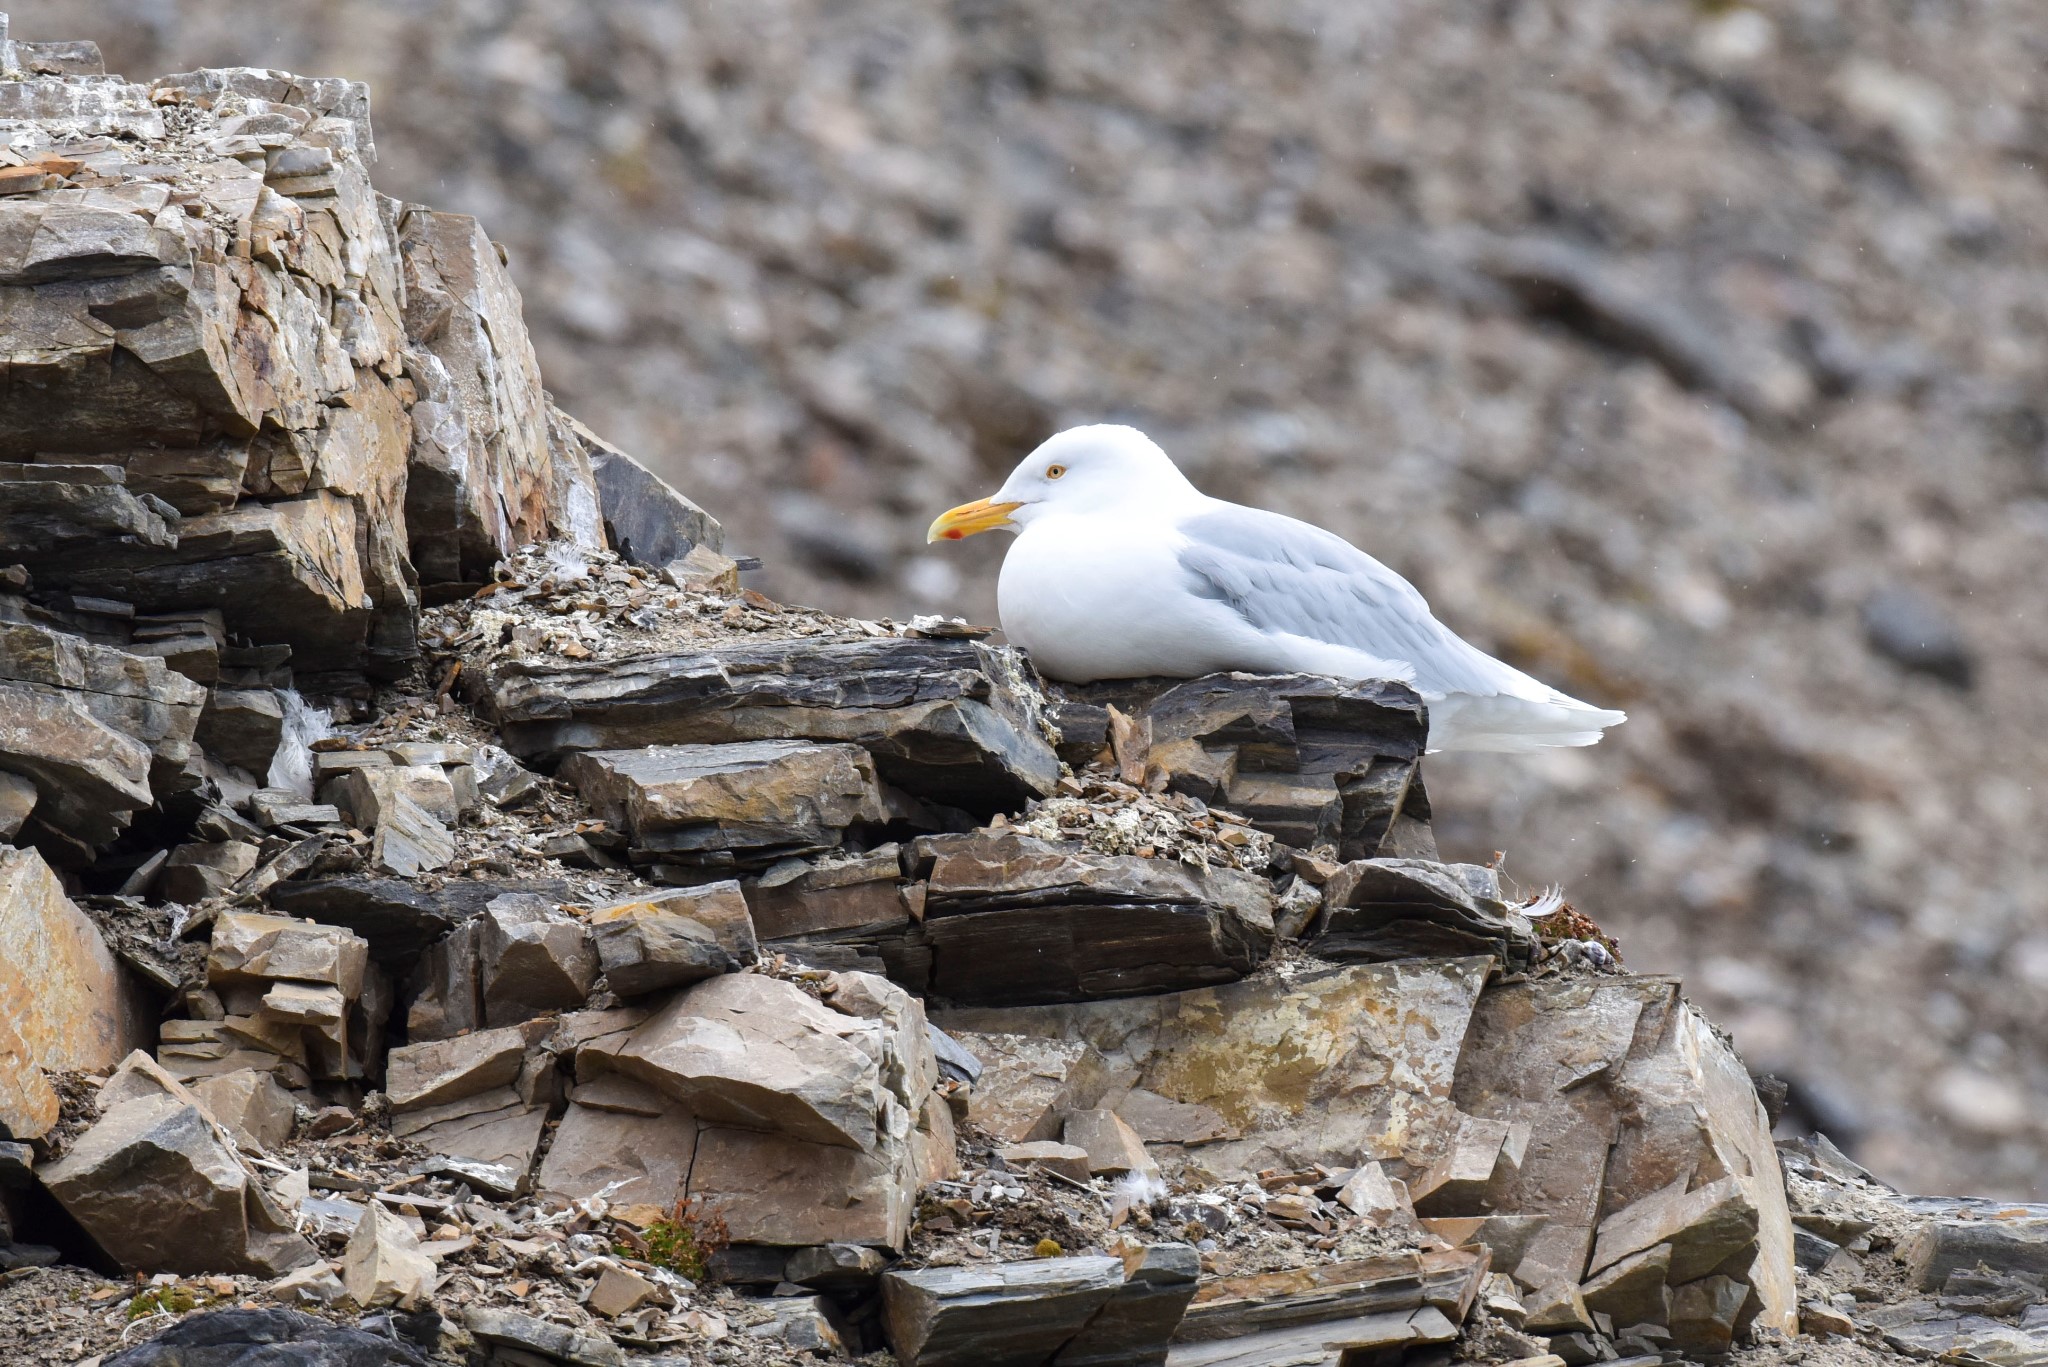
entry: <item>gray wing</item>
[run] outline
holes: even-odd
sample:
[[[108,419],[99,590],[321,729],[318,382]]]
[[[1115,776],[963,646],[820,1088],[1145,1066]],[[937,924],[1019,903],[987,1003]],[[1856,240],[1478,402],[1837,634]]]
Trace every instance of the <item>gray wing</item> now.
[[[1257,630],[1295,635],[1356,649],[1414,666],[1419,687],[1451,693],[1495,694],[1511,669],[1483,654],[1436,621],[1421,594],[1397,574],[1333,533],[1273,512],[1225,504],[1179,525],[1188,542],[1178,557],[1194,591],[1227,604]]]

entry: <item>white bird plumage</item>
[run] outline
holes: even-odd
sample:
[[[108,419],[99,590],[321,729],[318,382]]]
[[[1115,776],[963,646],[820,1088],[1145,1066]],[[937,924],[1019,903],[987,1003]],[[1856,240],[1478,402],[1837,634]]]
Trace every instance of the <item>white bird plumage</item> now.
[[[1189,482],[1162,449],[1134,427],[1095,424],[1060,432],[1024,458],[995,496],[943,514],[930,530],[933,541],[1001,527],[1018,533],[999,574],[998,605],[1003,628],[1049,678],[1073,682],[1147,676],[1192,677],[1214,672],[1299,672],[1410,682],[1430,706],[1430,749],[1516,751],[1592,744],[1625,714],[1581,702],[1478,650],[1437,621],[1420,593],[1399,575],[1334,534],[1290,517],[1205,496]]]

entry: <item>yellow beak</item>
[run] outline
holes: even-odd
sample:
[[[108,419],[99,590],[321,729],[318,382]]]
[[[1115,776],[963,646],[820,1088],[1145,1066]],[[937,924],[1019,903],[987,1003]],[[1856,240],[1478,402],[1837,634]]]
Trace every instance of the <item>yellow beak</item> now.
[[[1023,504],[1016,502],[996,503],[984,498],[951,509],[939,516],[928,528],[928,544],[941,539],[958,540],[978,533],[1013,525],[1007,515]]]

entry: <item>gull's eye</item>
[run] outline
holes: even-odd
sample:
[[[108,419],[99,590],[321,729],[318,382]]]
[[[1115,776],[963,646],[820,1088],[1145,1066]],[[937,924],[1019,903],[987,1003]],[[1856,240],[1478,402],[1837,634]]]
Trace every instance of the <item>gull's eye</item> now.
[[[1061,478],[1066,472],[1066,466],[1059,464],[1055,464],[1048,467],[1045,473],[1046,478],[1055,480]]]

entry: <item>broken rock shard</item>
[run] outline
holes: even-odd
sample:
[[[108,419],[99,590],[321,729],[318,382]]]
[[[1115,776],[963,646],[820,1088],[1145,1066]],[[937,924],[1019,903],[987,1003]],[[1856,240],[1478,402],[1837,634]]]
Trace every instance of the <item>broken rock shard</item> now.
[[[314,1258],[314,1248],[296,1233],[231,1146],[203,1102],[138,1053],[107,1086],[119,1096],[75,1142],[61,1160],[38,1173],[45,1187],[109,1257],[127,1269],[192,1273],[239,1272],[274,1277]]]

